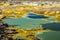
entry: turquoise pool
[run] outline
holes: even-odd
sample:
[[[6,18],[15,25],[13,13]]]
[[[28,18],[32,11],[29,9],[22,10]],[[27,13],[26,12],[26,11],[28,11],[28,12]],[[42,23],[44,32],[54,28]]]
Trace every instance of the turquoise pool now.
[[[9,25],[16,25],[20,27],[21,28],[35,28],[42,24],[51,23],[55,22],[53,21],[41,19],[35,19],[23,18],[18,18],[14,19],[16,18],[10,18],[12,19],[7,19],[3,20],[5,24],[6,23]]]
[[[20,28],[27,28],[28,29],[30,28],[30,29],[32,28],[32,29],[37,28],[39,25],[41,25],[41,24],[52,23],[56,21],[52,17],[49,17],[48,20],[44,20],[45,16],[44,15],[37,15],[39,18],[38,19],[35,19],[36,16],[36,14],[31,14],[30,15],[28,14],[28,15],[22,18],[8,18],[3,20],[4,21],[4,23],[7,23],[8,25],[16,25],[19,26]],[[28,16],[30,16],[34,18],[30,18]],[[34,16],[34,17],[33,16]]]

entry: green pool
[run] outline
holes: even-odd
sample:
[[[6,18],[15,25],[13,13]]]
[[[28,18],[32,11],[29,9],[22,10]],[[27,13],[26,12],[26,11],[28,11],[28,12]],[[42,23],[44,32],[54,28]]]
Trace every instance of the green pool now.
[[[60,40],[60,32],[58,31],[54,32],[44,32],[37,35],[37,37],[41,39],[42,40]]]

